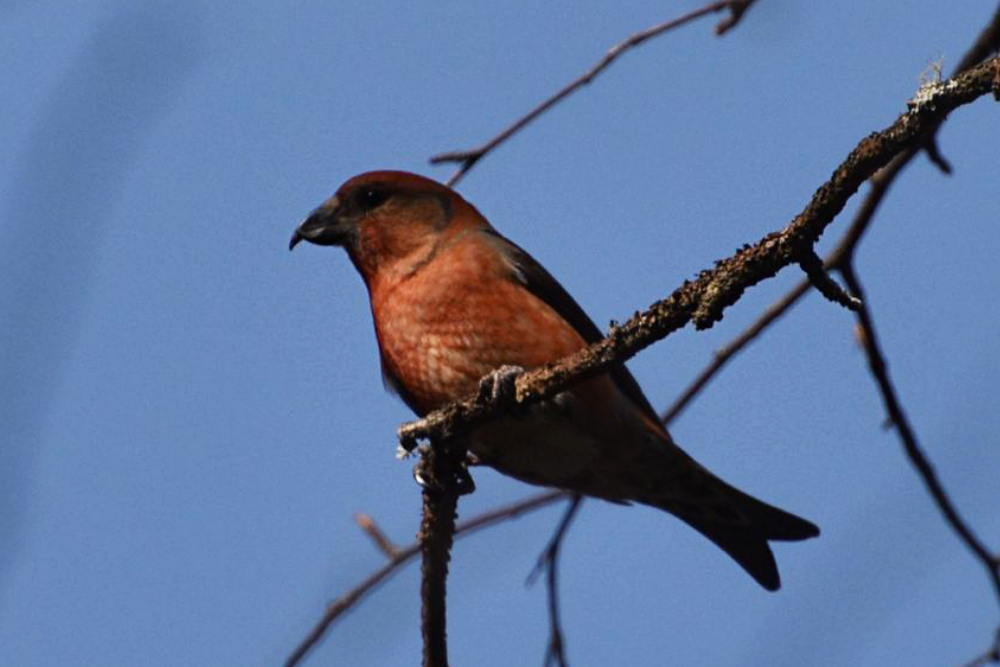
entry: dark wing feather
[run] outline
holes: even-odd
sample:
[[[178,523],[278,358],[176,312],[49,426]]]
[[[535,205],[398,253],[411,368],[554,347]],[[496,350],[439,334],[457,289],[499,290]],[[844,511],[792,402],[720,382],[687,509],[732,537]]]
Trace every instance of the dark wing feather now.
[[[528,291],[548,305],[573,327],[589,345],[604,338],[603,334],[582,308],[548,271],[524,250],[492,229],[484,230],[500,245],[516,267],[516,277],[525,286]],[[659,416],[646,397],[638,383],[624,364],[615,367],[609,374],[620,390],[648,416],[656,423],[660,423]]]

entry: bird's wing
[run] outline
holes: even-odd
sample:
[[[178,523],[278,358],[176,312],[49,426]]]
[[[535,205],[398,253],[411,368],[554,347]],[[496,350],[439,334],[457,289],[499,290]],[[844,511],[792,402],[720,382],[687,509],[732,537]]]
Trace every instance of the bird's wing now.
[[[588,345],[603,339],[604,335],[574,299],[545,268],[524,250],[492,229],[483,230],[494,243],[498,243],[504,253],[511,261],[515,268],[515,278],[524,285],[527,290],[550,307],[575,329]],[[638,383],[624,364],[619,364],[609,374],[618,389],[646,414],[655,424],[660,424],[659,416],[646,397]]]

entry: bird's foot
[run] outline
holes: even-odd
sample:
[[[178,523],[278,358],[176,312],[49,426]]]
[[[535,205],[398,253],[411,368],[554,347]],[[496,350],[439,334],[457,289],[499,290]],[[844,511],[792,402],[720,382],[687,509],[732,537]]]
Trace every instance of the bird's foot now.
[[[485,376],[480,380],[477,397],[479,401],[494,404],[515,405],[517,401],[516,380],[525,372],[523,367],[511,365],[504,365]]]

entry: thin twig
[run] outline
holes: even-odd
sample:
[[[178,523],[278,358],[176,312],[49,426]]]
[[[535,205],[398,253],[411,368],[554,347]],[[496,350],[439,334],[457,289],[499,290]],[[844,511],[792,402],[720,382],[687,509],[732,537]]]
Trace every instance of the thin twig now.
[[[714,353],[712,361],[685,389],[675,402],[661,414],[661,420],[664,425],[670,425],[675,419],[736,354],[759,336],[810,291],[812,284],[808,279],[802,281],[764,311],[757,320],[724,347]],[[824,269],[829,270],[834,268],[846,257],[850,256],[862,237],[877,209],[895,178],[918,151],[917,149],[908,149],[870,179],[871,187],[850,226],[837,245],[824,262]]]
[[[516,380],[516,401],[522,405],[549,398],[576,382],[602,373],[691,322],[699,329],[708,328],[722,318],[723,312],[740,298],[745,290],[775,275],[788,264],[801,261],[804,253],[813,251],[814,244],[860,186],[901,153],[920,146],[930,129],[935,127],[954,109],[992,91],[993,69],[1000,60],[994,57],[948,81],[922,89],[920,97],[910,103],[910,108],[889,127],[862,140],[835,171],[829,181],[819,188],[805,209],[792,220],[784,230],[767,235],[756,244],[746,246],[730,258],[717,262],[714,269],[703,271],[695,281],[685,283],[669,297],[611,330],[606,338],[561,361],[524,374]],[[399,429],[401,446],[412,450],[421,439],[446,437],[484,422],[501,412],[503,407],[473,396],[453,403]]]
[[[714,353],[712,361],[685,389],[675,402],[661,414],[661,420],[664,425],[670,425],[676,418],[705,387],[714,376],[726,365],[729,360],[759,336],[810,291],[813,285],[809,279],[802,281],[764,311],[757,320],[724,347]],[[836,247],[828,256],[824,263],[824,269],[830,270],[836,267],[845,257],[849,257],[860,240],[894,179],[919,150],[910,148],[870,179],[871,187],[850,226]]]
[[[336,620],[342,616],[404,565],[413,560],[420,551],[420,542],[415,542],[399,549],[396,556],[349,591],[330,604],[322,616],[308,635],[304,638],[285,662],[285,667],[296,667],[310,650],[315,647]],[[464,537],[501,522],[513,519],[551,504],[567,496],[566,492],[555,490],[538,494],[510,504],[483,513],[457,525],[455,532],[456,537]]]
[[[748,10],[755,0],[739,0],[729,3],[730,15],[718,23],[715,28],[715,33],[720,36],[724,34],[734,27],[741,19],[744,13]]]
[[[953,169],[949,161],[942,155],[937,139],[937,134],[935,133],[926,140],[923,147],[928,159],[943,173],[947,175],[952,174]]]
[[[362,513],[356,513],[355,520],[359,527],[368,535],[379,550],[390,560],[396,558],[399,554],[399,549],[386,535],[370,516]]]
[[[947,522],[985,568],[1000,602],[1000,561],[992,555],[960,515],[941,483],[932,465],[920,446],[891,381],[885,357],[877,337],[868,305],[863,305],[856,315],[863,334],[861,338],[871,372],[880,390],[890,423],[894,426],[902,442],[906,453]],[[864,302],[864,292],[851,262],[842,262],[839,270],[852,293]]]
[[[474,149],[452,151],[438,154],[429,158],[432,164],[452,162],[461,163],[458,169],[446,183],[452,187],[483,157],[517,133],[538,117],[580,88],[588,84],[625,52],[650,39],[704,16],[726,10],[730,10],[730,16],[715,27],[718,36],[735,26],[754,0],[718,0],[679,17],[638,32],[612,47],[592,68],[551,96],[484,144]]]
[[[810,291],[813,285],[809,279],[802,281],[764,311],[759,318],[733,340],[714,354],[711,362],[686,388],[674,403],[661,414],[661,422],[669,426],[731,358],[759,336]],[[862,237],[877,209],[894,179],[919,150],[908,149],[870,179],[871,187],[848,229],[836,247],[828,256],[824,263],[824,268],[831,271],[846,257],[850,256]]]
[[[382,583],[403,564],[413,558],[419,551],[419,544],[415,544],[404,550],[395,558],[365,579],[341,597],[328,606],[323,616],[294,650],[284,663],[284,667],[295,667],[300,664],[306,655],[322,638],[332,623],[345,612],[352,608],[369,593]]]
[[[961,72],[978,64],[1000,49],[1000,7],[999,5],[994,14],[971,48],[962,58],[956,66],[955,72]]]
[[[917,444],[890,382],[867,307],[863,306],[858,313],[864,345],[890,415],[890,423],[897,425],[907,453],[946,520],[986,570],[995,591],[1000,597],[1000,557],[991,555],[960,516],[937,478],[933,468]],[[852,264],[853,254],[876,211],[895,179],[919,151],[919,146],[902,152],[871,179],[872,186],[849,229],[825,263],[826,269],[839,268],[856,296],[862,297],[863,293]],[[671,421],[689,403],[732,356],[757,336],[808,291],[809,282],[802,282],[765,312],[753,325],[716,355],[713,361],[688,388],[663,416],[665,423]],[[1000,6],[991,21],[958,66],[959,72],[976,65],[1000,47]],[[968,664],[977,666],[1000,661],[1000,630],[992,648]],[[933,144],[939,124],[929,130],[923,148]]]
[[[802,281],[766,310],[755,322],[732,341],[714,354],[711,362],[695,379],[672,405],[662,413],[661,420],[668,426],[704,388],[732,357],[760,335],[806,294],[811,286],[810,281]],[[899,155],[870,179],[871,186],[848,230],[823,264],[826,270],[834,269],[846,258],[852,257],[855,248],[870,224],[876,211],[896,178],[920,151],[916,148],[910,148]],[[955,75],[978,64],[1000,48],[1000,5],[991,20],[956,67]],[[925,141],[924,147],[932,161],[936,146],[936,135],[940,123]]]
[[[420,536],[422,558],[421,579],[421,598],[422,602],[421,627],[424,648],[423,667],[447,667],[446,598],[446,585],[451,546],[453,542],[457,509],[458,494],[454,492],[430,492],[425,489],[423,493],[423,513]]]
[[[550,637],[544,660],[544,666],[556,665],[560,667],[569,667],[565,655],[565,646],[561,626],[557,580],[558,570],[558,558],[562,542],[572,521],[582,504],[583,499],[582,495],[574,495],[548,544],[541,554],[527,581],[527,585],[532,585],[543,570],[546,574],[549,618],[550,624]]]
[[[446,589],[449,561],[455,533],[458,500],[461,495],[472,492],[475,488],[466,466],[468,452],[462,440],[440,440],[431,441],[431,446],[423,448],[417,476],[422,485],[422,516],[418,539],[420,543],[422,559],[421,576],[421,630],[423,642],[423,667],[448,667],[446,620]]]
[[[420,549],[419,542],[398,550],[388,563],[330,605],[321,619],[286,662],[286,667],[295,667],[319,641],[333,623],[416,555]],[[713,364],[699,377],[694,392],[687,392],[669,411],[663,418],[669,422],[690,400],[687,394],[695,394],[728,359],[757,335],[808,291],[809,283],[803,282],[765,313],[763,317],[742,335],[718,354]],[[876,209],[897,175],[916,153],[917,149],[909,148],[897,156],[872,179],[872,188],[838,250],[856,245]],[[456,536],[466,535],[549,504],[567,495],[560,491],[551,491],[486,513],[458,525],[455,532]],[[1000,40],[1000,7],[994,17],[973,48],[963,59],[956,70],[961,71],[985,59],[989,53],[995,51]],[[988,651],[968,665],[970,667],[1000,661],[1000,634],[998,639]],[[517,131],[557,101],[556,100],[542,108],[538,109],[519,126],[506,130],[508,134],[495,141],[488,151]],[[837,267],[850,252],[839,254],[836,250],[826,262],[827,269]],[[418,428],[403,432],[405,437],[422,437]],[[1000,72],[1000,59],[992,62],[994,77]],[[469,168],[465,168],[453,177],[453,183]],[[720,33],[725,31],[724,21],[716,28]],[[743,12],[754,0],[749,0],[744,3]],[[992,87],[996,89],[996,81],[992,81]]]
[[[863,304],[857,299],[847,294],[828,274],[823,263],[815,252],[804,253],[799,263],[812,285],[825,297],[832,302],[840,305],[851,311],[857,312]]]
[[[812,285],[808,280],[804,280],[779,300],[764,311],[756,321],[728,344],[714,353],[711,363],[688,385],[684,391],[661,415],[661,422],[668,427],[676,418],[705,387],[709,382],[726,364],[730,359],[749,343],[755,339],[811,289]]]
[[[895,426],[907,455],[945,519],[974,556],[986,570],[995,593],[1000,601],[1000,557],[991,553],[963,519],[939,480],[931,463],[922,450],[906,417],[890,379],[887,364],[876,335],[871,314],[866,304],[856,314],[862,334],[861,340],[866,353],[871,371],[879,387],[891,424]],[[895,178],[915,155],[916,151],[912,149],[897,157],[888,168],[874,178],[872,190],[857,217],[866,217],[860,224],[852,225],[852,230],[856,230],[845,251],[833,265],[838,269],[854,295],[864,300],[863,289],[853,266],[853,251],[879,203]],[[960,73],[977,66],[1000,49],[1000,4],[990,21],[956,67],[956,72]],[[990,661],[1000,663],[1000,628],[991,649],[969,664],[985,664]],[[936,134],[942,120],[929,129],[923,146],[933,163],[937,153]],[[1000,59],[993,57],[993,68],[1000,66]],[[951,173],[940,164],[945,173]]]

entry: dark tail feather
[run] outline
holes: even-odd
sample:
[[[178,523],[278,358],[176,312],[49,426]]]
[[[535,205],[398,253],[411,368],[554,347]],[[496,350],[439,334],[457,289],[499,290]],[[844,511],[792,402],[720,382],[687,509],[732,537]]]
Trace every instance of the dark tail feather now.
[[[806,520],[757,499],[727,484],[699,466],[699,475],[679,479],[686,490],[681,497],[646,497],[639,500],[676,515],[708,538],[727,553],[749,574],[767,590],[774,591],[780,587],[780,577],[768,541],[796,541],[818,536],[820,531],[817,526]],[[684,502],[696,497],[698,502]]]
[[[687,522],[721,548],[763,587],[769,591],[777,591],[780,587],[780,577],[774,557],[766,539],[750,529],[736,529],[732,527],[697,523],[693,521]]]
[[[748,515],[753,524],[760,528],[763,537],[768,540],[785,541],[798,541],[818,536],[821,532],[816,525],[807,520],[764,502],[726,484],[731,495],[739,508]]]
[[[774,591],[780,588],[780,578],[776,563],[768,541],[799,541],[820,535],[819,528],[810,522],[752,497],[722,482],[726,488],[733,504],[747,520],[738,524],[709,519],[703,514],[692,516],[682,512],[677,515],[711,540],[728,554],[765,589]]]

